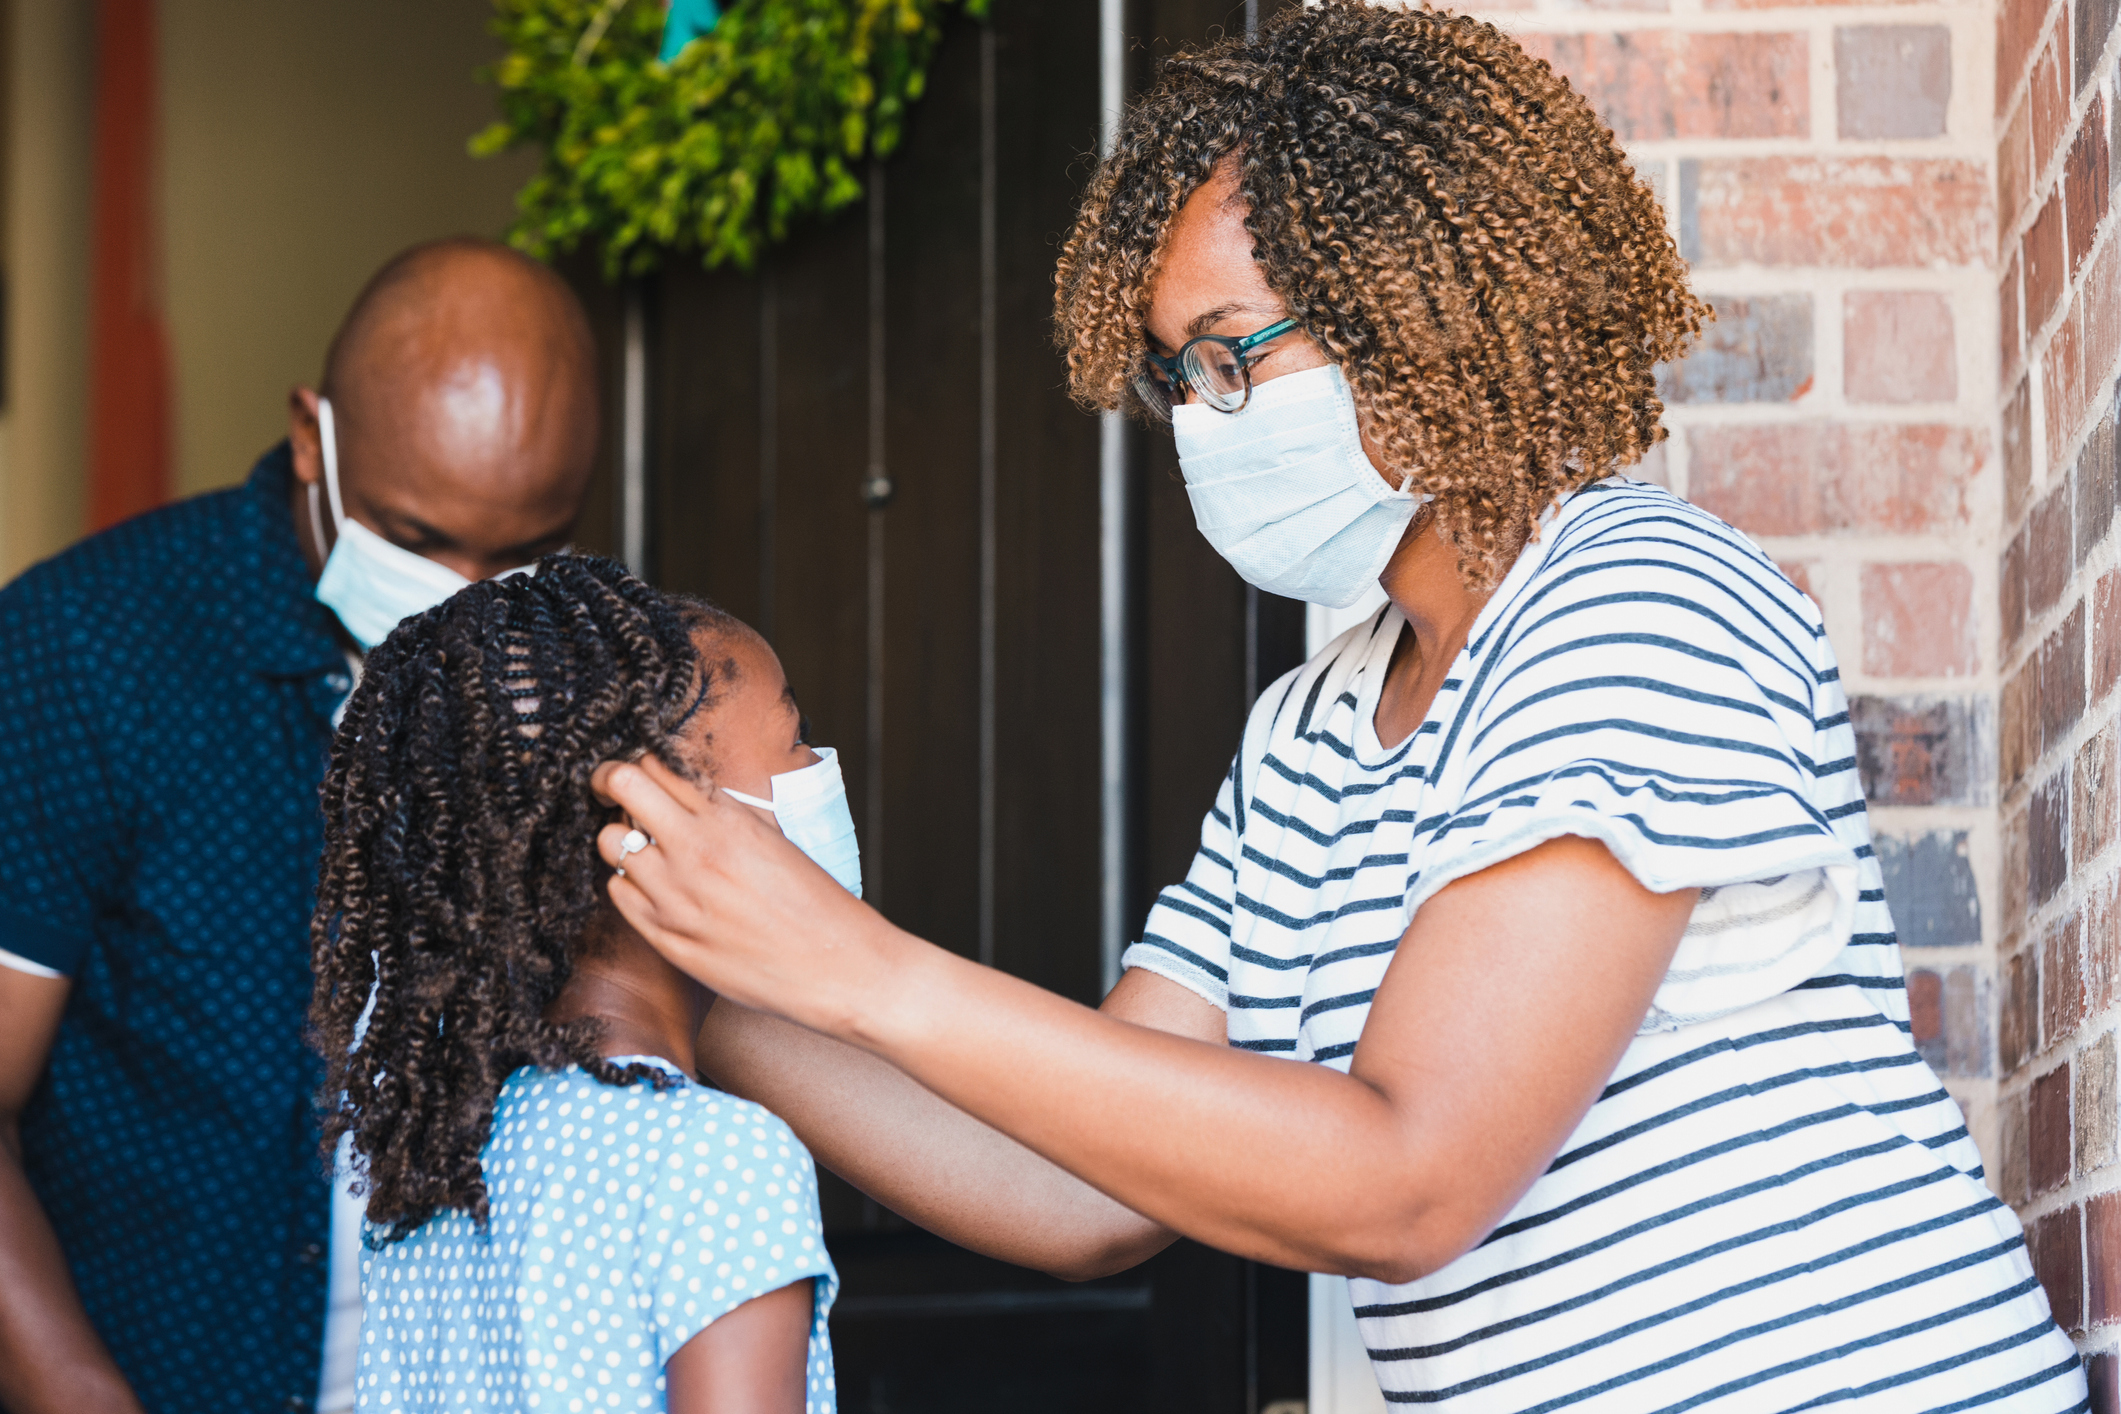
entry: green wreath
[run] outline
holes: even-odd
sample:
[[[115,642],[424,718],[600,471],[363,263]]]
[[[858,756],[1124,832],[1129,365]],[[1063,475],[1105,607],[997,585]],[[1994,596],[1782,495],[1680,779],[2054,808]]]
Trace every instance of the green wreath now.
[[[650,272],[667,253],[695,253],[709,269],[731,262],[746,271],[799,220],[827,216],[860,198],[863,159],[886,156],[897,146],[908,106],[919,99],[944,12],[955,5],[983,19],[989,0],[736,0],[707,30],[662,61],[667,14],[655,0],[497,0],[493,29],[509,52],[482,75],[498,85],[501,119],[471,140],[471,152],[482,157],[532,143],[544,149],[542,166],[520,193],[510,241],[540,259],[591,242],[611,277]]]

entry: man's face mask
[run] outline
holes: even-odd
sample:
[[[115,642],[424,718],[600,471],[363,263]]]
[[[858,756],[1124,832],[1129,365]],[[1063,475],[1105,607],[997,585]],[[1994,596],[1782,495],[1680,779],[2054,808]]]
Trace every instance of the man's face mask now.
[[[766,800],[723,787],[721,792],[742,803],[773,812],[784,835],[858,899],[863,894],[858,841],[835,748],[814,748],[820,759],[808,767],[771,776],[772,800]]]
[[[374,649],[403,620],[434,607],[471,582],[445,566],[393,544],[344,512],[338,476],[334,415],[329,399],[318,399],[318,421],[325,483],[336,537],[316,587],[314,596],[331,609],[363,650]],[[317,544],[324,543],[318,488],[313,482],[308,489],[309,511]]]

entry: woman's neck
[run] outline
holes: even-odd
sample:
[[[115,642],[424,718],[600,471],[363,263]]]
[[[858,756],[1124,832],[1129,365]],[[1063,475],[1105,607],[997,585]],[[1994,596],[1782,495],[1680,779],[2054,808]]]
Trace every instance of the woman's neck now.
[[[1459,573],[1457,550],[1435,529],[1432,515],[1418,516],[1380,577],[1382,587],[1406,620],[1406,630],[1394,651],[1375,714],[1374,729],[1380,743],[1394,746],[1417,730],[1492,591],[1469,590]]]
[[[605,1056],[646,1055],[665,1059],[691,1076],[697,1073],[696,1038],[714,998],[712,993],[673,967],[622,921],[600,915],[591,928],[591,945],[558,998],[547,1010],[547,1019],[557,1024],[589,1016],[603,1024],[599,1051]]]

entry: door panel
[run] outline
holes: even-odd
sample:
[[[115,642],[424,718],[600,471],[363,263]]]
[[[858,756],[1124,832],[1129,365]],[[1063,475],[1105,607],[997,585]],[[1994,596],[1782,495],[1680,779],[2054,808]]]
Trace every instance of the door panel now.
[[[863,205],[786,243],[749,276],[676,264],[643,286],[649,354],[651,578],[670,589],[707,595],[760,629],[780,655],[819,742],[839,747],[863,850],[865,896],[902,927],[1090,1005],[1099,999],[1099,423],[1069,401],[1050,331],[1053,261],[1095,157],[1098,83],[1095,8],[1056,0],[995,0],[990,27],[958,17],[947,30],[898,154],[869,176]],[[826,1233],[845,1283],[834,1321],[840,1404],[850,1414],[1047,1409],[1242,1414],[1305,1392],[1303,1280],[1185,1242],[1135,1271],[1075,1286],[967,1253],[909,1225],[826,1174]],[[1204,811],[1237,744],[1251,687],[1288,657],[1274,606],[1249,593],[1195,532],[1167,433],[1135,433],[1136,580],[1137,905],[1185,870]],[[616,390],[620,300],[577,266]],[[1166,3],[1151,17],[1159,33],[1202,33],[1222,10]],[[581,544],[609,546],[611,514],[586,517]]]

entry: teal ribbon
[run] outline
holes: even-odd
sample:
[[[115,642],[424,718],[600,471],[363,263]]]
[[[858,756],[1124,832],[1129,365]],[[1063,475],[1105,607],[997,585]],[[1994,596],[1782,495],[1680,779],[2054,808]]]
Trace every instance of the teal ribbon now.
[[[712,32],[718,22],[720,10],[716,0],[670,0],[659,56],[661,62],[670,63],[693,39]]]

